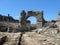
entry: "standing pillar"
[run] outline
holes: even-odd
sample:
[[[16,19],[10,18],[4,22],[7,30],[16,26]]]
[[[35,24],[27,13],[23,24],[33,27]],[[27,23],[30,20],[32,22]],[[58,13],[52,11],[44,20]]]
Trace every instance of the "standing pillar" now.
[[[58,12],[58,19],[60,22],[60,12]]]
[[[8,29],[7,28],[8,31],[6,32],[9,32],[9,16],[11,15],[8,14],[7,25],[8,25],[7,27]]]
[[[58,13],[58,17],[57,22],[58,20],[57,24],[60,30],[60,10]]]
[[[26,12],[23,10],[21,13],[21,29],[22,31],[26,30],[26,22],[25,15],[26,17]]]
[[[43,12],[38,13],[40,12],[38,12],[36,19],[37,17],[37,28],[42,28],[44,24],[43,13]]]

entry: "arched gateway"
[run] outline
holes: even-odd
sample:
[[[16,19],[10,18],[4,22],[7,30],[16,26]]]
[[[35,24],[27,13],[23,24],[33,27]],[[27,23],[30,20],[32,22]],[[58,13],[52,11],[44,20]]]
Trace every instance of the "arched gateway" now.
[[[23,24],[25,28],[27,26],[25,25],[31,22],[27,20],[30,16],[35,16],[37,20],[37,28],[42,28],[44,24],[43,11],[40,12],[36,11],[28,11],[27,13],[24,11],[22,11],[21,14],[21,27]],[[29,25],[28,24],[28,26],[29,26]]]

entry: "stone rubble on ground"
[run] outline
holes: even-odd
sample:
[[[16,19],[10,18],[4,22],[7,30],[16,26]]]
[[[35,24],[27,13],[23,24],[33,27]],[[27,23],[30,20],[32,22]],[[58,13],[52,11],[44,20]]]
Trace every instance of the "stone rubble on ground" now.
[[[48,27],[47,29],[47,27],[43,29],[38,29],[34,30],[31,32],[26,32],[22,37],[22,39],[21,44],[24,45],[60,45],[60,34],[59,30],[60,32],[59,28],[50,28]],[[42,33],[39,33],[40,32]]]
[[[21,42],[20,41],[21,45],[60,45],[60,29],[58,27],[52,28],[48,26],[46,27],[41,29],[41,28],[33,30],[32,32],[26,32],[22,35]],[[18,45],[19,41],[19,39],[21,36],[21,32],[15,33],[2,32],[0,32],[0,38],[4,36],[7,36],[5,44],[4,42],[3,45]],[[0,39],[0,41],[1,41],[1,40]]]
[[[19,40],[20,36],[20,33],[12,33],[0,32],[0,36],[6,35],[7,37],[6,42],[2,45],[18,45]]]

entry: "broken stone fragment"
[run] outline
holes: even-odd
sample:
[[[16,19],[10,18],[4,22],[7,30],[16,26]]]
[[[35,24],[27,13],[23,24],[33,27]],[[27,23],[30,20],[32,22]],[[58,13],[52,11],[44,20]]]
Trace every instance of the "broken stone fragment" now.
[[[0,36],[0,45],[2,45],[6,42],[7,36]]]

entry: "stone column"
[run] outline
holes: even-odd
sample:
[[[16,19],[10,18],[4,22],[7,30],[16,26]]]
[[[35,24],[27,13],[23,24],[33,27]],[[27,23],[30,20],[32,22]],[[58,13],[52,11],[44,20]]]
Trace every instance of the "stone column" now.
[[[58,20],[57,24],[60,30],[60,10],[58,13],[58,17],[57,22]]]
[[[21,29],[22,31],[26,30],[26,22],[25,15],[26,17],[26,12],[23,10],[21,13]]]
[[[58,19],[60,22],[60,10],[58,13]]]
[[[37,19],[37,28],[42,28],[44,24],[43,19],[43,12],[38,12],[36,17]]]

